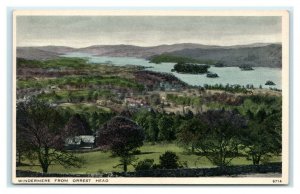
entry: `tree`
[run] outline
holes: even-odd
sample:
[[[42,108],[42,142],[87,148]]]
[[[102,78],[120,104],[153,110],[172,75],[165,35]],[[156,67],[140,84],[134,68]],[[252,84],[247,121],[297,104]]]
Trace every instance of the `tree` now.
[[[138,162],[134,167],[135,167],[135,171],[151,170],[154,164],[154,160],[152,159],[145,159],[143,160]]]
[[[157,141],[158,139],[159,130],[155,116],[154,117],[150,115],[145,119],[147,119],[148,125],[149,126],[148,129],[146,129],[147,134],[149,138],[148,140],[153,142],[153,143]]]
[[[135,114],[134,119],[137,123],[140,126],[144,129],[145,137],[146,140],[149,141],[153,141],[153,142],[157,140],[158,129],[155,116],[157,114],[151,111],[150,112],[144,109],[141,109],[141,110]]]
[[[199,118],[194,117],[193,119],[187,120],[182,123],[179,128],[179,130],[177,134],[177,140],[179,144],[180,145],[188,149],[191,148],[192,153],[196,152],[195,151],[195,148],[200,137],[199,136],[202,129],[202,127],[204,127],[203,123],[201,122]]]
[[[245,151],[248,155],[248,159],[251,159],[254,165],[259,165],[262,160],[266,160],[274,154],[280,154],[282,145],[281,140],[281,113],[272,113],[268,115],[264,109],[258,111],[255,115],[252,113],[249,115],[254,115],[250,120],[248,129],[244,133],[242,137],[242,142],[244,146]]]
[[[116,116],[107,123],[99,132],[99,137],[97,141],[98,146],[99,146],[104,150],[109,150],[116,156],[120,157],[120,161],[123,168],[124,172],[127,172],[127,166],[131,164],[134,159],[132,152],[137,148],[143,145],[144,135],[143,130],[134,122],[126,117]]]
[[[176,169],[180,167],[181,165],[180,166],[178,159],[179,161],[179,157],[176,155],[177,154],[171,151],[167,151],[159,157],[159,162],[160,160],[159,167],[159,168],[164,169]]]
[[[115,113],[113,112],[94,112],[89,114],[85,117],[88,118],[89,118],[89,126],[91,126],[91,129],[99,129],[102,125],[108,121],[114,116],[115,116]]]
[[[88,135],[92,135],[93,133],[84,117],[79,115],[80,114],[76,114],[72,116],[67,123],[64,129],[67,137],[71,136]]]
[[[173,127],[173,122],[172,118],[171,118],[167,116],[163,115],[158,121],[158,126],[159,130],[158,137],[159,140],[163,140],[170,141],[175,139],[175,131]]]
[[[233,158],[237,156],[240,143],[240,138],[242,133],[242,129],[246,128],[246,120],[240,115],[235,111],[227,111],[223,110],[210,110],[200,115],[200,119],[204,126],[200,128],[197,142],[195,148],[203,154],[214,164],[218,166],[223,167],[230,164]]]
[[[64,141],[65,135],[62,129],[63,125],[62,118],[58,111],[51,107],[50,105],[43,101],[41,101],[36,98],[32,98],[27,102],[22,102],[17,104],[17,133],[23,134],[22,141],[20,141],[20,138],[17,138],[17,145],[21,145],[25,143],[27,151],[33,153],[37,158],[41,166],[43,173],[47,173],[49,165],[56,163],[60,164],[67,168],[72,166],[75,167],[79,167],[83,164],[83,160],[75,156],[71,153],[64,151]]]
[[[89,122],[92,129],[96,129],[99,128],[98,121],[98,117],[99,117],[97,113],[98,112],[92,112],[94,113],[90,113],[88,119],[89,117]]]
[[[26,140],[26,139],[23,138],[25,134],[21,127],[17,127],[16,132],[16,139],[17,145],[16,143],[17,159],[17,165],[21,165],[23,157],[27,155],[27,156],[31,154],[30,149],[29,151],[29,146]]]

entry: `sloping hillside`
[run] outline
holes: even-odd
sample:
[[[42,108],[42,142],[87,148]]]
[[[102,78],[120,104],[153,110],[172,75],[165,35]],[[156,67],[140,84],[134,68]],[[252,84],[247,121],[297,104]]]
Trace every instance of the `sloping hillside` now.
[[[172,55],[188,57],[205,61],[213,60],[211,61],[222,62],[226,66],[239,66],[246,65],[253,66],[276,67],[282,67],[282,48],[280,44],[271,44],[269,45],[253,47],[228,47],[209,49],[186,49],[168,53]]]
[[[70,52],[74,52],[75,50],[75,49],[70,47],[56,46],[44,46],[42,47],[18,47],[17,50],[17,57],[20,58],[28,59],[33,60],[45,60],[50,59],[57,58],[60,56],[58,55],[64,54]]]
[[[226,46],[227,47],[204,45],[199,44],[183,43],[185,44],[163,45],[148,47],[142,47],[130,45],[98,45],[82,48],[76,48],[56,46],[32,47],[17,47],[17,57],[19,58],[43,60],[47,59],[56,58],[63,54],[71,52],[80,52],[87,53],[98,56],[123,57],[132,57],[148,59],[155,55],[168,54],[168,55],[184,57],[203,61],[221,62],[226,66],[245,66],[243,65],[252,66],[277,67],[281,67],[282,63],[282,49],[281,44],[254,44],[248,45]]]

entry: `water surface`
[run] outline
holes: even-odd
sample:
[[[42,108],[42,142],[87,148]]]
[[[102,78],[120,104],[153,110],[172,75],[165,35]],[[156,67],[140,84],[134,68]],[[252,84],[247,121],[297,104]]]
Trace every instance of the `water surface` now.
[[[211,66],[209,69],[210,72],[218,74],[219,78],[207,78],[205,74],[200,74],[195,75],[191,74],[182,74],[174,72],[171,72],[175,63],[165,63],[157,64],[151,63],[145,59],[130,57],[117,57],[95,56],[85,53],[68,53],[63,57],[74,57],[87,58],[89,63],[109,64],[119,66],[131,65],[135,65],[147,67],[152,67],[147,70],[158,72],[163,72],[170,73],[174,75],[181,80],[188,84],[198,86],[202,86],[205,84],[212,85],[217,84],[221,84],[225,85],[228,84],[232,85],[237,84],[244,86],[248,84],[253,84],[257,89],[260,85],[264,88],[269,88],[270,86],[265,85],[266,81],[271,80],[277,85],[271,86],[276,88],[281,89],[281,77],[282,71],[280,68],[254,67],[252,71],[243,71],[237,67],[215,67]]]

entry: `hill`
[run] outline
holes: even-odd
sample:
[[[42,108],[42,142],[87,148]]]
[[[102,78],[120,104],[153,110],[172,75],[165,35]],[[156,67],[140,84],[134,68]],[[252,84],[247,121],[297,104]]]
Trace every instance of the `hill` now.
[[[179,51],[175,51],[168,54],[172,55],[187,57],[198,60],[207,61],[211,60],[216,62],[220,62],[227,66],[246,66],[244,65],[251,66],[278,67],[282,67],[282,53],[281,55],[282,48],[280,44],[272,44],[268,45],[258,46],[254,46],[245,47],[247,46],[235,47],[225,47],[210,49],[203,49],[199,48],[195,49],[184,49]]]
[[[81,52],[99,56],[122,57],[132,57],[150,59],[156,56],[156,57],[163,54],[171,56],[188,58],[192,60],[202,61],[219,62],[223,63],[226,66],[245,66],[243,65],[252,66],[275,67],[281,67],[282,59],[282,48],[281,44],[272,44],[260,43],[247,45],[225,46],[215,46],[198,44],[182,43],[183,44],[164,45],[144,47],[129,45],[97,45],[81,48],[76,48],[57,46],[31,47],[17,47],[17,57],[19,58],[43,60],[48,59],[56,58],[63,54],[71,52]]]
[[[45,60],[50,59],[57,58],[61,55],[70,52],[74,52],[75,50],[75,49],[70,47],[56,46],[43,46],[41,47],[17,47],[17,58],[22,58],[32,60]]]

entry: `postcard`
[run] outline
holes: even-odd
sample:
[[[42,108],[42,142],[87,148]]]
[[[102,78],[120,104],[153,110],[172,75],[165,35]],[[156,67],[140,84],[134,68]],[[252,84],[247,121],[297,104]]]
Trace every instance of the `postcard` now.
[[[145,184],[288,184],[289,170],[289,138],[289,12],[284,10],[88,10],[13,10],[13,134],[12,183],[17,184]]]

